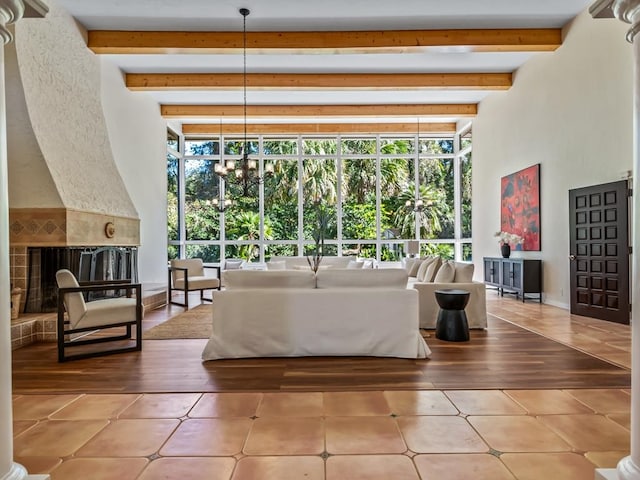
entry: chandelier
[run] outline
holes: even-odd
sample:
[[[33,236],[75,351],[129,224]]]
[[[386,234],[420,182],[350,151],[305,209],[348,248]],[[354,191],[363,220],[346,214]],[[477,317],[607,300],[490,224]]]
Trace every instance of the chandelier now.
[[[422,199],[418,199],[416,200],[408,200],[405,202],[405,206],[407,209],[414,210],[412,211],[418,213],[423,211],[425,207],[424,201]]]
[[[238,11],[243,17],[243,102],[244,124],[244,135],[240,161],[236,164],[235,160],[228,160],[223,164],[222,162],[216,165],[214,170],[216,174],[226,179],[228,175],[230,181],[237,183],[242,188],[242,197],[249,197],[251,187],[262,183],[264,178],[259,175],[258,162],[249,158],[249,143],[247,139],[247,69],[246,54],[247,46],[246,17],[250,14],[250,10],[246,8],[242,8]],[[274,172],[273,164],[264,164],[264,176],[272,176]],[[222,134],[220,140],[222,143]],[[230,175],[232,171],[234,175]]]
[[[233,202],[230,198],[224,199],[221,195],[220,198],[215,198],[212,200],[212,204],[214,208],[218,211],[222,213],[228,208],[232,206]]]

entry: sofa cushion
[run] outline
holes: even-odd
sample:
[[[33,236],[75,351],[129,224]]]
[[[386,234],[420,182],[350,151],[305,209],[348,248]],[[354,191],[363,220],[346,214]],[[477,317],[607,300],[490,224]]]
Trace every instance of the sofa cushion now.
[[[355,261],[351,260],[353,261],[349,261],[346,268],[349,269],[360,269],[364,267],[364,261]]]
[[[243,265],[246,262],[242,259],[226,259],[225,262],[224,266],[224,270],[230,270],[241,269]]]
[[[289,268],[291,269],[299,271],[311,271],[311,267],[308,263],[307,265],[293,265]]]
[[[307,267],[306,271],[276,270],[233,270],[225,272],[225,280],[227,289],[257,289],[272,288],[276,289],[287,288],[315,288],[315,274]]]
[[[271,261],[266,263],[267,269],[268,270],[285,270],[286,268],[286,263],[283,259],[279,261]]]
[[[472,282],[474,270],[474,264],[472,263],[455,262],[454,269],[455,267],[455,272],[454,283],[468,283]]]
[[[170,261],[171,267],[180,268],[187,268],[187,276],[201,277],[205,275],[204,270],[203,261],[199,258],[194,258],[192,259],[174,259]],[[180,270],[173,270],[172,275],[174,282],[179,279],[184,278],[185,272]]]
[[[317,288],[390,288],[397,288],[406,289],[408,277],[406,271],[400,268],[394,269],[331,269],[324,271],[318,271],[316,275],[316,280]]]
[[[416,277],[420,266],[425,260],[425,258],[416,258],[414,259],[407,259],[407,261],[412,260],[410,268],[407,271],[409,277]]]
[[[418,272],[417,279],[420,282],[433,282],[436,273],[441,265],[441,258],[436,256],[436,257],[431,258],[422,263]]]
[[[374,268],[375,264],[375,259],[367,258],[361,258],[357,261],[361,261],[364,263],[363,264],[362,268],[367,269],[369,269]]]
[[[444,261],[438,270],[433,281],[435,283],[453,283],[455,276],[455,269],[454,262],[450,261]]]

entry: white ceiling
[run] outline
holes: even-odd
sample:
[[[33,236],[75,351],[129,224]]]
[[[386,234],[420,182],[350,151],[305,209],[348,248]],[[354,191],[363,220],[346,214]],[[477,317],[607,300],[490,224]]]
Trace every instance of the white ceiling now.
[[[242,7],[250,8],[251,13],[247,18],[247,31],[396,30],[507,28],[559,28],[588,7],[593,0],[365,0],[323,0],[319,1],[265,0],[55,0],[89,30],[153,30],[242,31],[242,17],[237,10]],[[302,54],[280,53],[251,54],[247,56],[247,73],[422,73],[513,72],[533,55],[545,55],[549,53],[488,53],[470,52],[462,48],[426,48],[419,52],[386,54]],[[364,104],[477,103],[491,92],[484,90],[279,90],[248,90],[247,104]],[[242,73],[242,54],[176,54],[132,55],[102,55],[128,73]],[[242,104],[242,89],[212,90],[198,90],[141,92],[140,95],[152,95],[160,104]],[[431,118],[427,121],[456,121],[452,117]],[[198,119],[197,123],[218,122],[218,117],[206,120]],[[330,122],[355,120],[351,119],[322,119]],[[416,121],[412,119],[395,118],[391,121]],[[250,119],[256,122],[270,121],[266,119]],[[196,121],[184,118],[184,122]]]

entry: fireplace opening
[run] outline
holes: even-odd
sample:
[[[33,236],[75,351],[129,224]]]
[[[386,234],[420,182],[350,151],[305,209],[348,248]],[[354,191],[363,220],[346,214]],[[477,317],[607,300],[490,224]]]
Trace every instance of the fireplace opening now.
[[[24,311],[28,313],[53,312],[57,310],[57,285],[55,275],[58,270],[67,268],[75,275],[79,282],[110,280],[130,280],[134,283],[138,283],[137,258],[137,247],[119,247],[109,246],[107,247],[28,247],[28,270],[26,300]],[[113,290],[106,293],[93,294],[88,300],[95,299],[96,295],[105,296],[118,296],[125,293]]]

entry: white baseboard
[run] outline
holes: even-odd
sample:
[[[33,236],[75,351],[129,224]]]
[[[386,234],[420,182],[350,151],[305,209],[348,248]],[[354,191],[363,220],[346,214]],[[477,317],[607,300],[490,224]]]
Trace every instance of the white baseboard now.
[[[570,305],[568,304],[555,301],[551,300],[543,299],[543,303],[546,305],[549,305],[557,307],[566,310],[570,310]]]

